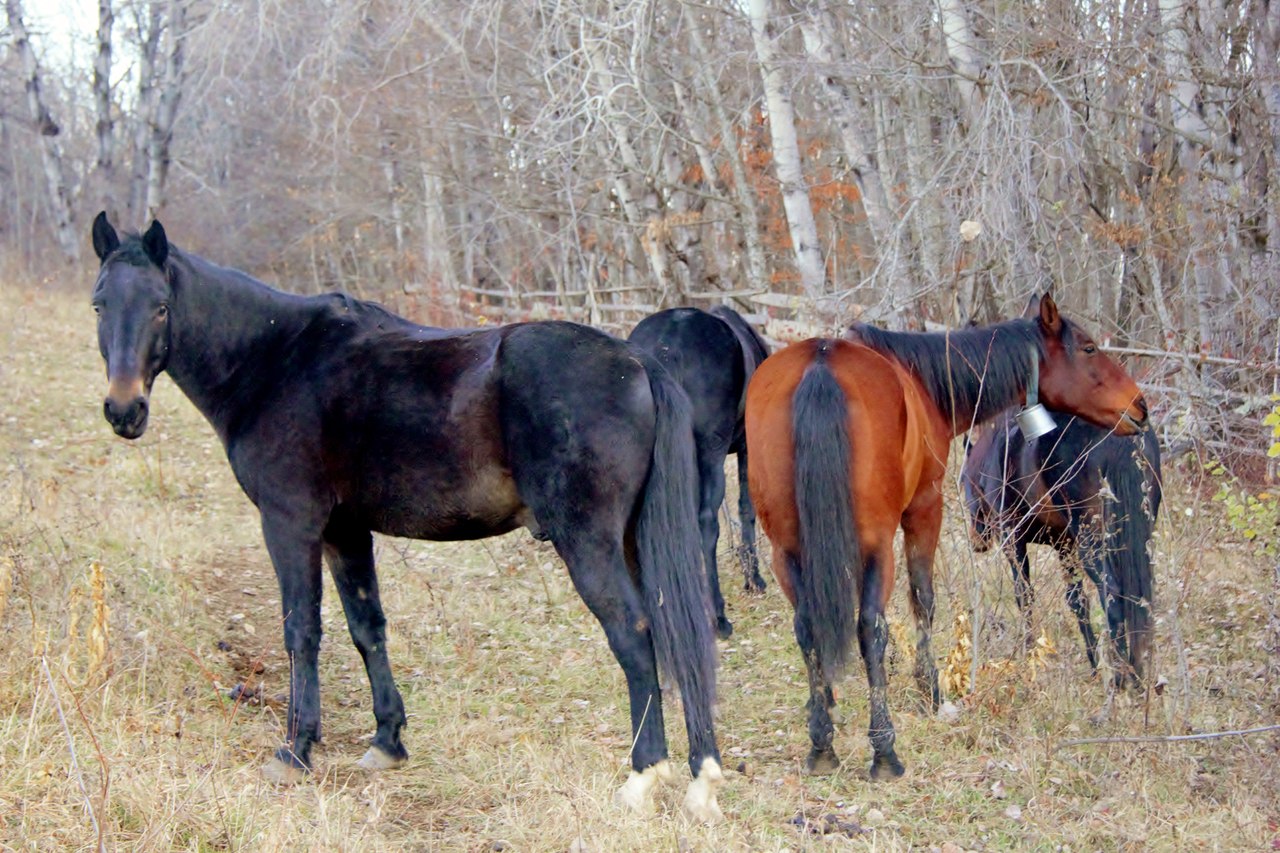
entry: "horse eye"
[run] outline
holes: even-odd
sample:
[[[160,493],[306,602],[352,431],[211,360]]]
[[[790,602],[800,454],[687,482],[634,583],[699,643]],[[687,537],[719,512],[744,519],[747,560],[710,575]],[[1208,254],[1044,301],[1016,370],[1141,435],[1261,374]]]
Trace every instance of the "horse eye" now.
[[[93,303],[92,307],[96,315],[101,315],[102,311],[102,305],[97,303]]]
[[[168,313],[168,306],[163,304],[157,308],[155,316],[157,320],[166,320]]]
[[[1092,344],[1087,344],[1082,347],[1082,351],[1086,354],[1091,355],[1096,353],[1097,349],[1096,345]]]

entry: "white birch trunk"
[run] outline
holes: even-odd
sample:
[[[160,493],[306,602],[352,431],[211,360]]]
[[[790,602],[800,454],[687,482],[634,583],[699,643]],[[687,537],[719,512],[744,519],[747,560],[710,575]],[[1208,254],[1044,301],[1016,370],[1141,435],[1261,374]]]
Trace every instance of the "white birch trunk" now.
[[[115,159],[110,77],[112,54],[112,33],[114,18],[111,0],[98,0],[98,17],[97,44],[93,74],[93,87],[96,117],[95,130],[97,141],[97,157],[96,168],[103,178],[106,186],[111,186]]]
[[[854,175],[874,244],[873,249],[878,249],[892,236],[893,224],[879,169],[871,153],[859,116],[863,110],[856,102],[842,73],[851,63],[837,34],[835,22],[830,9],[815,0],[792,0],[793,4],[800,7],[800,21],[806,52],[818,64],[823,96],[828,110],[834,120],[848,164]]]
[[[138,87],[134,110],[129,201],[128,206],[130,218],[137,227],[145,226],[148,176],[150,172],[149,150],[156,107],[156,63],[163,26],[163,8],[159,0],[152,0],[144,9],[136,11],[136,29],[138,33]]]
[[[14,47],[22,67],[28,108],[40,148],[46,183],[47,195],[56,237],[67,260],[73,262],[79,259],[79,242],[74,231],[71,194],[66,179],[62,151],[57,138],[60,131],[45,103],[41,91],[41,70],[29,37],[20,0],[4,0]]]
[[[1255,17],[1254,29],[1257,34],[1257,60],[1254,68],[1263,97],[1271,143],[1267,180],[1266,243],[1270,268],[1275,269],[1274,255],[1280,246],[1280,3],[1275,0],[1256,0],[1253,9]]]
[[[170,0],[168,11],[168,45],[162,82],[158,95],[148,148],[148,168],[146,198],[146,220],[155,218],[163,204],[170,164],[173,130],[180,104],[185,77],[185,51],[187,0]]]
[[[1226,286],[1220,254],[1221,241],[1214,236],[1221,227],[1206,202],[1222,188],[1212,173],[1214,148],[1215,131],[1208,118],[1209,107],[1194,72],[1189,35],[1191,0],[1158,0],[1163,33],[1163,57],[1170,84],[1168,93],[1173,124],[1177,133],[1177,160],[1183,175],[1181,190],[1190,233],[1198,243],[1190,247],[1200,350],[1206,354],[1223,350],[1225,342],[1222,338]]]
[[[770,18],[770,0],[749,0],[748,7],[753,39],[764,85],[775,168],[782,195],[802,290],[807,296],[815,300],[826,291],[825,265],[807,185],[804,180],[793,107],[781,69],[774,28]]]
[[[613,95],[616,89],[616,82],[597,39],[584,31],[581,39],[594,77],[600,90],[601,118],[613,139],[622,168],[613,170],[612,180],[616,197],[628,222],[639,231],[639,239],[660,290],[659,304],[671,292],[674,283],[673,276],[660,236],[661,232],[660,216],[655,195],[643,207],[631,185],[630,176],[644,177],[645,172],[633,145],[626,118],[618,114]],[[612,160],[600,139],[600,154],[607,161]]]
[[[736,142],[737,136],[722,98],[720,90],[707,63],[697,63],[700,90],[706,98],[710,98],[710,105],[731,171],[742,242],[745,247],[746,263],[750,287],[764,290],[769,287],[770,281],[766,255],[762,241],[763,234],[756,197]],[[696,57],[702,57],[709,55],[696,20],[690,15],[686,6],[687,29]]]
[[[981,112],[981,92],[980,83],[983,72],[983,60],[978,40],[970,23],[964,0],[937,0],[944,44],[948,55],[957,73],[956,82],[970,128],[976,126]]]

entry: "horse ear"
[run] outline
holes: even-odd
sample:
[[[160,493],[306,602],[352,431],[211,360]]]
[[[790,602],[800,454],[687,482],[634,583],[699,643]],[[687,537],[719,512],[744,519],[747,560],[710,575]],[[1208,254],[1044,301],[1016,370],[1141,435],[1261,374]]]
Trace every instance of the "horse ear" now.
[[[1062,326],[1062,321],[1056,304],[1047,291],[1041,298],[1039,304],[1039,320],[1045,330],[1056,335],[1060,334]]]
[[[1034,294],[1029,297],[1023,313],[1023,318],[1032,319],[1036,318],[1040,312],[1040,307],[1041,297]]]
[[[142,238],[142,245],[147,255],[156,266],[163,267],[169,251],[169,246],[164,229],[158,220],[153,220],[152,224]]]
[[[101,211],[95,218],[92,225],[92,238],[94,249],[101,262],[119,246],[118,234],[109,222],[105,211]]]

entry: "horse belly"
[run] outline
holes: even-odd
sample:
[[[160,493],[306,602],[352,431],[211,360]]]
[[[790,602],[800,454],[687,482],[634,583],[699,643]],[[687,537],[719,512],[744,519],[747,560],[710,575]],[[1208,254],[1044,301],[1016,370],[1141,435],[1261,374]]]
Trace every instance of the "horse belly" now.
[[[408,538],[440,541],[469,540],[503,534],[526,524],[527,510],[508,471],[497,465],[489,465],[461,476],[435,477],[426,479],[410,478],[388,494],[382,495],[367,511],[371,528],[380,533]]]

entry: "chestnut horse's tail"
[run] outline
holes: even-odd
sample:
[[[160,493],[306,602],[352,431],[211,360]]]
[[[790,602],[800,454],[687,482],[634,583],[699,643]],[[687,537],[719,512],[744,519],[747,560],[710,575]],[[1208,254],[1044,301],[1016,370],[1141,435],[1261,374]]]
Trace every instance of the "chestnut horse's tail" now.
[[[659,668],[676,680],[682,695],[689,728],[707,733],[713,730],[711,710],[714,703],[716,655],[709,585],[703,566],[698,521],[698,482],[690,403],[684,391],[654,357],[633,349],[648,374],[656,413],[656,431],[650,472],[641,501],[636,525],[636,546],[640,569],[640,583],[651,625],[652,640]]]
[[[799,527],[800,565],[795,579],[796,618],[807,624],[817,657],[829,683],[839,677],[848,659],[856,633],[855,595],[863,566],[854,519],[851,485],[852,449],[848,429],[849,411],[846,398],[828,362],[833,341],[819,340],[811,363],[796,389],[792,401],[795,493]]]
[[[1158,443],[1153,433],[1148,431],[1135,440],[1112,441],[1102,471],[1114,496],[1114,501],[1108,501],[1105,550],[1122,607],[1128,658],[1136,683],[1141,684],[1151,639],[1151,615],[1153,607],[1153,571],[1148,551],[1161,500],[1160,460]]]

